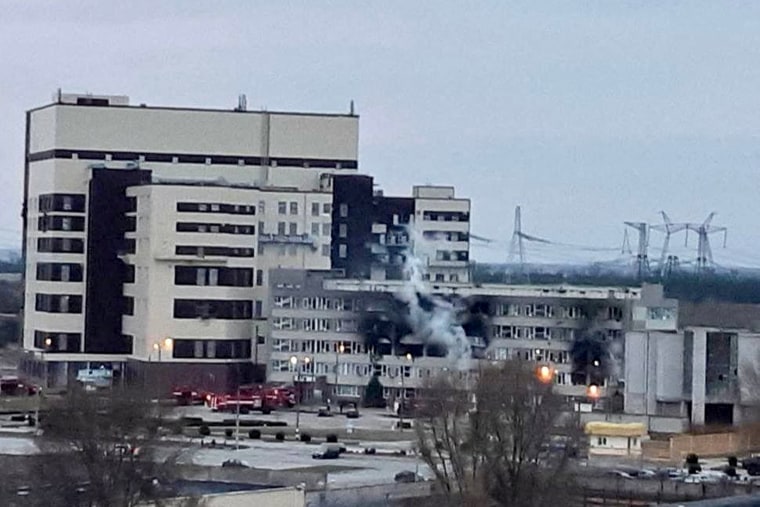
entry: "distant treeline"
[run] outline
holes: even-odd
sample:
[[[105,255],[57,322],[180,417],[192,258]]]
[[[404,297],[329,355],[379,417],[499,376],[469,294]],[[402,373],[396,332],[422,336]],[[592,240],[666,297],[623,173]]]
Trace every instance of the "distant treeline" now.
[[[20,258],[12,260],[6,260],[0,261],[0,273],[22,273],[24,266],[23,262]]]
[[[633,276],[621,273],[595,271],[585,272],[545,273],[508,273],[506,269],[498,269],[495,265],[474,264],[472,269],[473,283],[551,284],[559,284],[597,286],[625,286],[638,287],[645,283],[659,283],[663,285],[667,297],[674,298],[685,301],[700,302],[709,300],[740,303],[760,303],[760,278],[749,275],[721,273],[676,273],[664,278],[651,276],[641,280]]]

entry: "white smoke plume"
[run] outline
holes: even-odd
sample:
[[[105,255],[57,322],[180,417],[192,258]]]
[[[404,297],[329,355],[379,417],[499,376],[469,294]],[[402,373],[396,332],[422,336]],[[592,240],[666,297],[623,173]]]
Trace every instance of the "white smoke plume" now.
[[[445,347],[451,360],[459,367],[465,367],[464,363],[471,358],[471,346],[464,330],[457,318],[458,309],[450,302],[431,293],[429,286],[425,282],[425,275],[427,271],[427,261],[430,257],[430,247],[412,221],[407,228],[409,236],[409,245],[405,252],[405,263],[404,270],[406,282],[398,297],[408,305],[409,313],[408,321],[414,335],[422,340],[425,345],[431,344]],[[427,304],[422,305],[423,299]]]

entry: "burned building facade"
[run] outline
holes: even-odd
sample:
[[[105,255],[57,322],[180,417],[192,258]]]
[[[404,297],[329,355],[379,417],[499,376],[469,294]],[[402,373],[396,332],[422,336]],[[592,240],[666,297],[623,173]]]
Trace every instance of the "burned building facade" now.
[[[624,369],[624,335],[633,323],[632,316],[643,303],[642,292],[658,293],[659,301],[645,303],[662,306],[662,294],[658,287],[622,288],[486,285],[424,282],[423,290],[409,291],[409,281],[348,279],[336,271],[275,270],[271,272],[272,288],[269,381],[291,382],[298,378],[326,396],[361,397],[372,375],[378,376],[388,399],[411,395],[429,378],[444,370],[457,370],[464,385],[477,373],[479,367],[488,362],[515,359],[551,366],[557,391],[567,396],[587,398],[589,385],[597,384],[599,398],[622,395],[622,377]],[[459,342],[466,339],[466,348]]]

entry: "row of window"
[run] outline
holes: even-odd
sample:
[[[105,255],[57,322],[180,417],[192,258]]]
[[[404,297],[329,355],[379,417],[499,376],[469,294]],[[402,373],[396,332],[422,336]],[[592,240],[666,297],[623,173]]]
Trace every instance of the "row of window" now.
[[[37,251],[41,253],[84,253],[84,242],[82,239],[74,238],[49,238],[38,238],[37,243]]]
[[[435,257],[437,261],[467,261],[469,257],[469,251],[457,251],[437,250],[436,253],[436,257]]]
[[[252,287],[254,279],[254,270],[250,268],[205,267],[186,266],[175,266],[175,285],[188,286],[217,286],[240,287]],[[257,285],[262,285],[263,279],[263,272],[259,269],[256,273],[257,279]]]
[[[489,359],[494,360],[504,360],[519,359],[529,361],[547,361],[556,364],[570,364],[571,360],[569,351],[561,350],[544,349],[534,348],[510,348],[498,347],[489,351]]]
[[[440,369],[401,365],[376,364],[348,362],[330,362],[312,361],[307,364],[300,362],[296,365],[292,364],[289,359],[272,359],[270,363],[273,372],[282,372],[297,373],[307,375],[324,375],[330,383],[334,382],[334,376],[337,370],[338,376],[354,376],[365,377],[374,376],[383,377],[391,381],[403,378],[421,379],[432,376],[439,372]],[[462,371],[458,373],[460,379],[464,380],[469,376],[469,372]]]
[[[76,263],[37,263],[36,268],[36,280],[41,281],[81,282],[83,279],[83,268],[82,264]]]
[[[250,225],[215,223],[178,222],[176,225],[176,232],[218,233],[225,234],[234,234],[251,235],[255,234],[255,225]]]
[[[191,246],[179,245],[175,247],[175,255],[188,255],[200,257],[211,256],[236,257],[254,257],[254,249],[251,248],[213,246]]]
[[[54,294],[50,294],[38,293],[35,297],[35,311],[54,313],[67,313],[78,314],[82,313],[82,295]]]
[[[173,358],[180,358],[207,359],[246,359],[251,358],[252,345],[250,340],[211,340],[189,339],[173,339]]]
[[[275,308],[291,309],[318,310],[353,311],[359,311],[361,302],[357,299],[348,299],[339,297],[335,298],[327,297],[310,297],[276,296],[273,299],[273,304]]]
[[[29,161],[33,162],[55,158],[62,159],[73,159],[111,161],[144,162],[195,164],[217,165],[260,166],[267,164],[272,167],[289,167],[340,169],[358,169],[358,162],[354,160],[316,159],[290,158],[280,158],[244,157],[224,155],[155,153],[143,153],[133,152],[55,149],[29,154]],[[87,99],[93,102],[100,99]]]
[[[576,339],[583,330],[571,328],[559,327],[529,326],[497,325],[492,326],[492,334],[493,338],[513,339],[526,339],[568,341],[572,341]],[[606,329],[605,333],[608,339],[613,340],[618,340],[621,336],[621,331],[616,329]]]
[[[581,306],[554,306],[547,304],[530,304],[504,303],[497,306],[495,312],[497,316],[509,316],[540,317],[552,318],[558,316],[564,319],[580,319],[592,317],[588,315],[588,310]],[[606,306],[599,311],[599,316],[607,320],[621,321],[623,317],[623,309],[619,306]]]
[[[250,300],[216,300],[174,299],[174,318],[183,319],[193,319],[197,318],[206,319],[219,319],[234,320],[251,319],[254,315],[254,309],[257,318],[261,316],[263,310],[261,301],[256,301],[254,306],[254,302]]]
[[[80,216],[50,216],[47,215],[38,217],[38,230],[44,232],[53,230],[54,231],[84,231],[85,227],[85,218]]]
[[[356,332],[358,328],[357,320],[352,319],[305,318],[280,317],[272,317],[272,328],[279,330],[292,330],[316,332]]]
[[[237,204],[217,203],[181,202],[178,202],[176,206],[177,212],[210,213],[233,214],[252,215],[256,215],[256,208],[252,205]]]
[[[460,231],[432,231],[428,230],[423,232],[423,238],[427,240],[436,241],[442,241],[461,242],[468,241],[469,237],[468,233]]]
[[[437,221],[468,222],[470,217],[469,218],[469,213],[461,212],[454,212],[432,211],[427,211],[423,213],[423,220],[430,221]]]
[[[54,332],[35,330],[34,335],[34,347],[49,352],[80,352],[81,348],[81,333],[70,333]]]
[[[70,212],[85,212],[85,194],[53,194],[44,194],[39,196],[39,211],[44,213],[49,212],[57,212],[61,211]]]
[[[301,340],[274,338],[272,340],[272,347],[274,351],[283,352],[322,353],[362,354],[368,353],[366,346],[362,343],[351,341],[340,342],[328,340],[321,340],[313,339]]]

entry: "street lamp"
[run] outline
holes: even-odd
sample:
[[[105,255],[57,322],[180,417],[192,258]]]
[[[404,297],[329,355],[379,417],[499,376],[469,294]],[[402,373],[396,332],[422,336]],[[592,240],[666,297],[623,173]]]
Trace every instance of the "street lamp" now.
[[[336,348],[335,369],[335,381],[333,389],[333,396],[337,404],[337,398],[339,367],[339,355],[345,353],[345,347],[342,343]]]
[[[545,384],[548,384],[552,382],[555,374],[555,369],[548,365],[543,365],[538,368],[536,373],[539,381]]]
[[[401,401],[399,407],[399,415],[400,431],[404,432],[403,431],[404,427],[404,419],[403,415],[404,413],[405,397],[406,393],[404,380],[405,376],[405,370],[406,366],[404,365],[400,369],[401,383]],[[414,358],[411,353],[406,353],[403,357],[408,361],[412,362]]]
[[[296,434],[298,435],[300,432],[300,406],[302,399],[302,392],[300,383],[297,384],[298,376],[298,368],[299,358],[295,355],[290,357],[290,362],[294,370],[293,381],[295,388],[297,385],[297,395],[296,406],[297,410],[296,415]],[[312,360],[308,357],[302,359],[304,365],[308,366]]]

